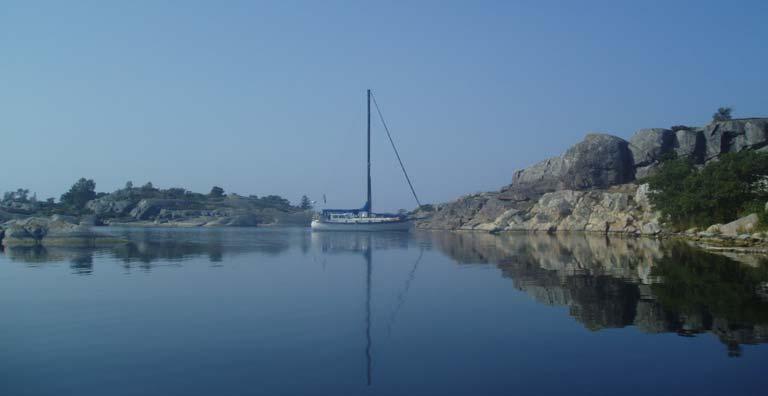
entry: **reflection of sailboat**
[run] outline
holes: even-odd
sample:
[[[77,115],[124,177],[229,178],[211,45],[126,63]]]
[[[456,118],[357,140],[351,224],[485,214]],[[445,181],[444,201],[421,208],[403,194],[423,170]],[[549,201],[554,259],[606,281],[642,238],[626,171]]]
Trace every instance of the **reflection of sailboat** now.
[[[409,234],[400,232],[386,233],[362,233],[352,232],[346,233],[334,232],[332,233],[311,233],[311,243],[325,253],[362,253],[365,263],[365,342],[366,382],[369,387],[372,383],[373,365],[372,312],[372,295],[373,249],[408,248]],[[421,257],[421,253],[410,273],[404,289],[398,297],[398,304],[390,319],[392,321],[402,304]]]
[[[371,287],[372,279],[371,275],[372,269],[372,250],[370,244],[368,244],[367,248],[364,252],[364,256],[366,261],[366,366],[367,384],[369,387],[372,383],[372,349],[371,326]]]
[[[317,231],[406,231],[410,229],[412,223],[406,216],[398,214],[391,214],[373,213],[372,209],[371,176],[371,108],[372,92],[368,89],[367,94],[367,201],[361,209],[323,209],[320,216],[311,222],[311,229]],[[392,146],[417,204],[420,204],[408,175],[398,153],[382,115],[374,98],[374,102],[383,125]]]
[[[391,314],[389,320],[387,324],[387,334],[391,336],[393,326],[398,313],[405,303],[407,295],[412,283],[415,279],[416,272],[418,268],[420,262],[423,256],[424,250],[422,249],[419,254],[418,258],[415,260],[412,268],[408,275],[403,288],[400,292],[397,297],[397,302],[395,308]]]

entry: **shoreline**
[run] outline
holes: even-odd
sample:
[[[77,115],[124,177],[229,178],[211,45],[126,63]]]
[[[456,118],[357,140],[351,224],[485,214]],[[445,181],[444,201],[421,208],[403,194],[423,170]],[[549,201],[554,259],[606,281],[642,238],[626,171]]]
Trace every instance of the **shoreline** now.
[[[718,253],[730,253],[755,256],[768,256],[768,233],[760,233],[733,235],[725,235],[708,232],[667,232],[663,231],[653,234],[643,234],[622,232],[579,230],[555,230],[551,231],[537,230],[504,230],[492,231],[477,229],[452,229],[420,227],[415,227],[412,231],[471,233],[494,235],[498,236],[503,235],[547,234],[552,236],[563,235],[600,235],[608,238],[635,239],[676,240],[685,242],[707,251]],[[139,228],[177,228],[181,229],[196,228],[241,228],[236,226],[204,222],[173,222],[157,223],[153,221],[138,221],[134,222],[114,222],[101,225],[91,225],[90,227],[97,229],[108,229],[112,227]],[[309,228],[308,225],[298,224],[265,223],[251,226],[240,226],[250,228],[265,228],[288,227]],[[0,227],[0,244],[4,245],[9,236],[6,231]],[[94,235],[88,235],[87,239],[91,239]],[[32,244],[39,244],[43,241],[37,241]],[[53,240],[47,244],[56,244]]]

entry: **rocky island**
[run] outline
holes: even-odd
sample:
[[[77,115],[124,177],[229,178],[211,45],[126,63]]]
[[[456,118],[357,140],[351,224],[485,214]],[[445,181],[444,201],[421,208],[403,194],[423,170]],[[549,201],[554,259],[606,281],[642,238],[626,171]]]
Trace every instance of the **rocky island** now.
[[[88,222],[82,222],[71,216],[54,215],[49,218],[45,217],[31,217],[11,220],[0,226],[0,240],[5,247],[16,246],[59,246],[92,247],[126,243],[126,241],[115,237],[107,233],[95,231]]]
[[[451,202],[420,208],[416,213],[417,227],[422,229],[467,230],[494,232],[517,231],[542,231],[546,232],[579,231],[654,236],[675,231],[665,220],[649,199],[651,191],[646,181],[659,171],[666,158],[684,158],[695,170],[716,162],[729,153],[762,152],[768,149],[768,118],[722,119],[703,127],[676,126],[671,128],[640,129],[628,140],[606,134],[591,133],[560,156],[550,158],[513,173],[511,184],[503,187],[498,191],[467,195]],[[762,238],[765,234],[749,234],[757,225],[757,214],[730,225],[717,225],[709,230],[689,229],[687,233],[690,237],[703,238],[725,235],[739,236],[747,233],[750,238]]]
[[[102,222],[108,224],[183,227],[252,226],[283,225],[308,225],[312,215],[310,209],[291,205],[289,201],[279,196],[272,195],[264,197],[251,196],[247,197],[236,194],[219,194],[215,196],[182,192],[173,193],[162,190],[149,194],[143,194],[130,190],[123,189],[88,202],[85,207]]]
[[[173,227],[265,226],[278,225],[308,225],[312,217],[311,205],[305,196],[299,205],[294,206],[286,199],[276,195],[258,196],[243,196],[233,193],[227,194],[219,187],[214,187],[209,194],[195,193],[182,188],[157,189],[150,182],[141,187],[134,187],[130,182],[123,188],[110,193],[96,193],[93,180],[81,179],[57,202],[52,199],[38,201],[35,196],[30,197],[27,190],[21,189],[6,194],[0,204],[0,240],[4,246],[33,245],[59,246],[64,245],[90,246],[122,242],[103,232],[96,232],[93,227],[105,225]]]

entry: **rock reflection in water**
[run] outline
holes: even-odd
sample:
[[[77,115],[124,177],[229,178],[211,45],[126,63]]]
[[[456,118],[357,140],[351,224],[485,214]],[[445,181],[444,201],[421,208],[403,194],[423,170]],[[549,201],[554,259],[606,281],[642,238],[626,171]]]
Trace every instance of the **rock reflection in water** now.
[[[625,239],[583,234],[561,235],[521,234],[496,236],[476,233],[434,233],[427,236],[437,248],[462,264],[486,263],[496,265],[504,276],[511,279],[514,286],[543,304],[568,306],[571,316],[589,329],[619,328],[632,325],[647,333],[674,332],[682,336],[692,336],[698,333],[711,332],[727,345],[729,356],[739,356],[741,344],[768,343],[768,302],[757,293],[768,279],[768,266],[763,260],[751,266],[677,242],[663,242],[652,239]]]
[[[182,262],[199,257],[207,257],[209,262],[216,264],[223,262],[224,256],[256,252],[269,255],[278,255],[289,249],[296,238],[305,240],[301,248],[307,250],[306,233],[275,233],[269,237],[251,238],[240,236],[230,230],[189,230],[129,228],[112,232],[130,241],[125,244],[96,248],[83,248],[60,246],[17,246],[6,248],[4,253],[12,261],[25,263],[33,267],[54,262],[70,262],[74,274],[90,274],[93,270],[93,255],[102,255],[119,260],[126,269],[137,268],[148,271],[157,266],[180,266]]]
[[[87,275],[92,273],[93,269],[93,255],[95,250],[91,248],[57,247],[29,246],[13,246],[4,249],[4,254],[13,261],[26,263],[27,265],[35,267],[44,265],[53,262],[69,262],[73,273],[81,275]]]
[[[580,234],[524,234],[494,235],[478,233],[435,232],[397,233],[313,233],[298,229],[278,231],[218,230],[171,230],[135,229],[118,234],[132,241],[128,244],[105,249],[77,249],[58,247],[13,247],[4,250],[4,255],[13,261],[39,267],[49,262],[66,262],[74,274],[86,275],[98,270],[99,257],[114,258],[127,269],[136,268],[148,271],[157,266],[181,266],[183,262],[195,257],[206,257],[213,265],[225,264],[228,256],[242,254],[279,255],[294,247],[306,255],[313,250],[313,260],[332,260],[334,254],[351,253],[365,255],[377,250],[418,248],[421,252],[435,250],[463,265],[495,265],[511,284],[542,304],[568,307],[570,315],[588,329],[595,330],[633,326],[646,333],[673,332],[685,337],[707,332],[714,334],[727,346],[729,355],[739,356],[741,344],[768,343],[768,265],[764,259],[754,256],[739,263],[731,257],[709,253],[678,242],[642,238],[628,239]]]

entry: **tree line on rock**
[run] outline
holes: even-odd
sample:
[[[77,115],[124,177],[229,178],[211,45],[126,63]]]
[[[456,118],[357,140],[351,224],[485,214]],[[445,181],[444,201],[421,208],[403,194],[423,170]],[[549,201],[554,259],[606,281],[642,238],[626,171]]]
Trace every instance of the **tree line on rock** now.
[[[0,210],[29,214],[51,215],[56,214],[79,215],[91,214],[92,210],[88,209],[88,203],[95,200],[128,201],[135,204],[142,200],[151,199],[184,200],[191,207],[214,207],[218,204],[236,200],[245,201],[250,207],[261,208],[269,208],[287,212],[312,209],[312,203],[306,195],[302,196],[298,205],[294,205],[287,199],[278,195],[268,195],[260,197],[256,195],[242,196],[234,193],[226,194],[224,189],[219,186],[213,186],[208,194],[192,192],[184,188],[175,187],[164,189],[157,188],[150,182],[136,188],[130,180],[124,187],[111,193],[96,192],[96,182],[92,179],[81,178],[72,185],[68,191],[61,195],[57,203],[53,197],[43,201],[38,201],[35,194],[30,195],[30,191],[22,188],[4,193],[0,203]]]

